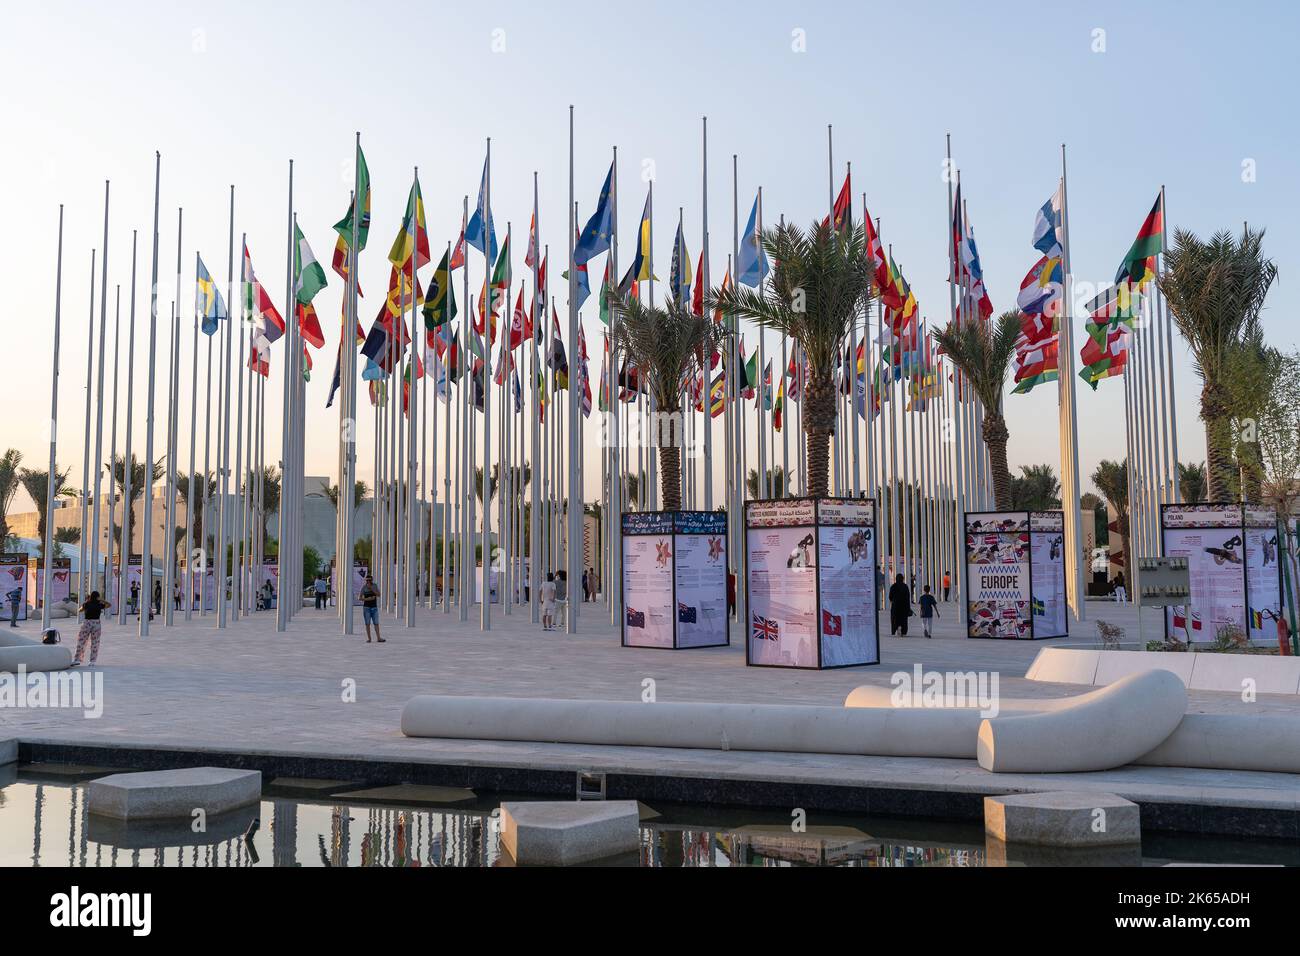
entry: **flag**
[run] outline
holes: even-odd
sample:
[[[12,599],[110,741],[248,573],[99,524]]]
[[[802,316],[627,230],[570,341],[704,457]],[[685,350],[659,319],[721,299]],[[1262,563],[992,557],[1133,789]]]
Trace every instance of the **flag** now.
[[[779,641],[779,625],[777,621],[757,614],[752,614],[752,634],[755,639]]]
[[[255,275],[246,241],[243,248],[242,285],[245,315],[254,327],[253,336],[260,335],[268,346],[282,336],[286,328],[284,319],[279,313],[265,289]]]
[[[259,333],[254,333],[250,342],[250,353],[247,366],[265,378],[269,378],[270,368],[269,345]]]
[[[366,246],[371,217],[371,190],[368,169],[363,152],[358,144],[356,158],[356,176],[359,196],[361,200],[362,214],[357,226],[357,252],[364,250]],[[334,228],[343,243],[350,244],[352,240],[353,218],[358,204],[355,196],[353,202],[344,218],[335,224]]]
[[[465,232],[463,228],[453,250],[449,267],[452,271],[453,270],[463,267],[465,263]]]
[[[758,287],[769,272],[769,265],[758,229],[759,199],[756,195],[746,227],[741,239],[736,270],[738,283],[753,287]]]
[[[843,230],[851,220],[851,173],[846,170],[846,177],[833,205],[832,216],[823,219],[823,227],[832,225],[832,217],[835,231]]]
[[[782,431],[783,426],[785,395],[785,382],[783,377],[778,385],[775,401],[772,407],[773,415],[773,425],[776,432]]]
[[[413,181],[408,197],[408,202],[401,229],[390,249],[388,258],[394,267],[410,275],[412,269],[411,261],[414,257],[414,269],[417,270],[430,262],[430,251],[425,222],[425,213],[418,178]]]
[[[569,381],[569,368],[567,358],[562,339],[558,315],[552,306],[553,332],[552,345],[548,363],[553,372],[554,390],[568,389]]]
[[[524,262],[525,268],[532,269],[536,261],[537,242],[536,227],[536,213],[534,212],[530,218],[530,223],[528,235],[528,242]]]
[[[843,632],[842,623],[842,617],[823,608],[822,613],[822,633],[827,636],[842,636]]]
[[[636,610],[629,606],[626,611],[627,627],[644,629],[646,626],[646,615],[644,611]]]
[[[225,302],[220,292],[200,257],[196,261],[196,294],[195,311],[200,317],[202,330],[207,336],[216,333],[219,322],[228,318]]]
[[[513,350],[533,335],[533,323],[531,317],[525,314],[524,307],[524,290],[522,282],[512,314],[510,329],[507,340],[508,349]]]
[[[316,348],[322,348],[324,344],[323,334],[317,313],[314,305],[310,303],[296,303],[296,311],[300,333],[305,341]]]
[[[883,245],[879,235],[876,230],[876,226],[869,213],[864,206],[864,221],[866,254],[878,296],[889,283],[889,271]]]
[[[682,223],[679,222],[674,242],[670,271],[670,287],[675,302],[682,307],[687,306],[690,300],[690,289],[693,278],[689,254],[684,236]]]
[[[1137,289],[1142,289],[1156,274],[1156,257],[1161,253],[1163,240],[1163,194],[1158,194],[1154,204],[1143,223],[1133,244],[1122,261],[1115,278],[1117,284],[1126,282]]]
[[[309,352],[304,345],[303,350],[303,365],[302,372],[304,381],[310,381],[311,373],[313,367],[313,363]]]
[[[703,299],[704,293],[704,252],[702,248],[699,257],[696,272],[696,281],[693,288],[691,311],[695,316],[704,317]]]
[[[295,221],[294,268],[294,294],[297,302],[304,305],[310,304],[315,295],[328,284],[324,270],[317,261],[301,230]]]
[[[487,284],[481,287],[478,311],[478,322],[475,327],[478,333],[483,335],[482,317],[486,314],[490,316],[490,325],[489,344],[495,344],[497,333],[497,323],[503,304],[508,305],[508,292],[511,281],[510,252],[510,240],[508,235],[506,241],[501,248],[494,267],[491,279],[491,303],[485,301],[489,293]]]
[[[610,308],[608,298],[610,288],[609,284],[610,276],[610,266],[607,258],[605,265],[599,296],[599,318],[602,323],[607,326],[610,324]]]
[[[618,291],[621,296],[627,296],[637,282],[651,280],[650,264],[651,260],[650,247],[651,223],[651,197],[648,193],[639,224],[636,248],[633,260],[627,272],[619,284]]]
[[[448,253],[444,252],[444,256],[435,270],[424,300],[423,314],[426,330],[432,330],[447,324],[457,316],[457,307],[451,273],[453,267],[450,263]]]
[[[490,209],[486,208],[488,180],[488,163],[485,159],[478,197],[478,204],[465,229],[465,239],[472,246],[482,252],[489,261],[497,260],[498,250],[493,221]]]
[[[578,236],[573,252],[574,263],[585,266],[588,260],[601,253],[610,249],[612,234],[612,207],[610,201],[612,178],[614,168],[612,163],[601,190],[594,213]]]
[[[714,379],[710,387],[709,395],[710,407],[710,417],[715,418],[724,411],[726,399],[725,380],[725,371],[720,371]]]
[[[682,623],[697,624],[697,607],[691,606],[679,601],[678,604],[678,622]]]

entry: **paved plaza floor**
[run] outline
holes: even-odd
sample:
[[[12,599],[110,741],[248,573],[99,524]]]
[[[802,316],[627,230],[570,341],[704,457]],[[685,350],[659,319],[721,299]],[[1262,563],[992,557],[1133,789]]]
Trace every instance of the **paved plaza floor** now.
[[[988,774],[973,760],[743,752],[405,738],[398,729],[402,706],[413,695],[425,693],[640,701],[646,679],[653,679],[656,700],[840,705],[851,688],[863,683],[889,684],[891,674],[920,663],[928,669],[998,671],[1003,698],[1065,695],[1085,688],[1025,681],[1023,674],[1042,646],[1096,644],[1096,616],[1137,631],[1134,607],[1090,601],[1087,621],[1064,640],[1028,642],[963,639],[950,605],[943,605],[935,638],[881,636],[882,665],[820,672],[748,667],[737,630],[731,647],[680,651],[623,648],[603,605],[586,604],[576,635],[542,631],[523,609],[509,616],[494,606],[490,632],[480,631],[476,612],[464,625],[452,614],[420,608],[413,630],[386,616],[381,620],[387,644],[366,644],[358,615],[356,636],[342,636],[335,613],[304,608],[285,633],[276,633],[273,613],[260,613],[217,630],[213,617],[167,627],[156,621],[148,638],[139,637],[134,626],[105,625],[99,668],[104,676],[104,711],[100,719],[86,719],[79,710],[0,709],[0,736],[36,742],[248,751],[481,766],[601,770],[700,777],[997,793],[1026,790],[1094,788],[1148,801],[1300,809],[1300,775],[1129,766],[1105,773],[1046,775]],[[1193,691],[1190,709],[1215,712],[1249,706],[1274,712],[1300,709],[1293,697],[1263,695],[1251,706],[1234,695]],[[1155,637],[1159,617],[1147,613],[1147,637]],[[63,622],[64,641],[75,641],[75,623]],[[35,634],[38,621],[23,628]]]

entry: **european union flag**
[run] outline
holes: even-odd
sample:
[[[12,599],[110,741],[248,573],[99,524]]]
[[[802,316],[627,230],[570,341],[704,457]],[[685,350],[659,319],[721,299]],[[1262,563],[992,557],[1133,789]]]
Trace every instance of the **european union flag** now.
[[[200,257],[197,257],[196,274],[196,296],[195,311],[200,316],[202,330],[207,336],[216,333],[219,322],[228,318],[225,302]]]
[[[593,257],[610,249],[612,229],[612,212],[610,198],[613,168],[612,163],[600,194],[595,212],[582,231],[574,249],[574,261],[579,265],[584,264]]]

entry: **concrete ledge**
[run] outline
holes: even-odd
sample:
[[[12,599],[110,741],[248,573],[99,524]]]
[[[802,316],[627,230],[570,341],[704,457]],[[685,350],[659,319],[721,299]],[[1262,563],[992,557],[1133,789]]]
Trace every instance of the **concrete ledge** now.
[[[1145,765],[1292,773],[1300,775],[1300,717],[1279,715],[1223,714],[1187,714],[1170,737],[1134,762]]]
[[[412,737],[753,751],[890,756],[972,757],[980,717],[978,712],[936,709],[901,710],[789,705],[642,702],[438,696],[415,696],[403,707],[401,733]]]
[[[1138,805],[1112,793],[1058,791],[984,797],[985,832],[994,839],[1010,844],[1022,843],[1042,846],[1081,847],[1107,846],[1140,842],[1140,814]]]
[[[1300,657],[1285,657],[1263,654],[1224,654],[1205,652],[1169,652],[1113,651],[1060,648],[1042,648],[1026,672],[1026,679],[1102,686],[1112,683],[1127,675],[1153,670],[1166,670],[1176,675],[1190,689],[1241,692],[1246,680],[1253,681],[1256,693],[1300,694]]]
[[[184,769],[115,774],[91,781],[87,788],[88,812],[123,820],[180,818],[191,816],[194,810],[202,809],[209,817],[258,802],[261,795],[261,772],[209,767],[197,767]]]
[[[592,861],[636,850],[639,845],[639,808],[636,800],[614,801],[504,803],[501,808],[501,847],[519,865],[570,865]]]
[[[1069,707],[1037,713],[1000,716],[983,721],[979,730],[977,756],[980,767],[991,772],[1083,772],[1112,769],[1132,762],[1162,744],[1182,721],[1187,705],[1186,689],[1176,676],[1161,669],[1126,676],[1112,685],[1075,697]]]
[[[16,763],[18,756],[18,741],[15,739],[0,739],[0,766]]]

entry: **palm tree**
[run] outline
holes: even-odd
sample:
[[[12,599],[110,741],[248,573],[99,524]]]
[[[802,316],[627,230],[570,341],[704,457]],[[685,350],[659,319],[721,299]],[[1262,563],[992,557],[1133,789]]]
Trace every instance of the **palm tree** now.
[[[37,532],[41,556],[43,560],[47,522],[48,471],[22,468],[17,471],[17,479],[34,503],[38,514]],[[54,498],[74,498],[78,496],[78,490],[66,486],[72,468],[65,469],[61,473],[56,466]]]
[[[640,492],[644,485],[645,476],[643,472],[634,473],[624,472],[621,483],[624,494],[630,506],[638,507],[640,503]]]
[[[14,497],[21,484],[18,467],[22,459],[22,453],[10,447],[0,458],[0,542],[5,540],[10,536],[7,521],[7,513]],[[41,508],[45,502],[42,498]]]
[[[804,427],[808,493],[817,498],[828,494],[830,442],[835,430],[838,409],[834,375],[842,361],[843,346],[859,314],[866,310],[871,288],[871,269],[864,250],[864,232],[861,224],[850,222],[835,230],[827,223],[815,223],[806,233],[793,224],[784,224],[764,232],[762,245],[773,264],[770,283],[755,291],[735,284],[708,294],[708,308],[718,308],[735,319],[746,318],[793,339],[806,355],[809,376],[800,405]]]
[[[1187,503],[1196,503],[1206,500],[1205,494],[1206,484],[1206,471],[1205,463],[1178,463],[1178,486],[1182,500]]]
[[[1157,278],[1174,320],[1192,352],[1195,367],[1202,380],[1200,412],[1206,431],[1206,496],[1211,500],[1223,500],[1231,484],[1231,404],[1226,373],[1235,348],[1257,336],[1259,316],[1268,292],[1277,275],[1277,266],[1262,255],[1263,232],[1244,227],[1240,238],[1235,240],[1228,231],[1220,231],[1205,242],[1189,230],[1176,230],[1174,248],[1165,255],[1165,271]]]
[[[707,315],[697,316],[687,305],[670,298],[663,309],[611,293],[608,299],[616,320],[612,323],[612,344],[615,364],[620,355],[635,366],[650,395],[655,412],[650,441],[658,449],[660,468],[660,490],[663,510],[673,511],[681,509],[681,449],[683,442],[681,403],[684,383],[692,381],[709,360],[726,335],[725,329]]]
[[[767,470],[767,483],[773,498],[782,498],[786,496],[786,476],[783,467],[779,465]],[[750,469],[746,478],[746,486],[750,497],[756,499],[760,497],[759,473],[756,469]]]
[[[492,470],[488,486],[488,501],[493,500],[497,494],[499,482],[498,471],[498,465],[494,464]],[[475,491],[479,502],[483,503],[484,469],[480,466],[475,468]]]
[[[950,322],[948,326],[933,333],[936,342],[962,376],[984,408],[982,436],[987,448],[997,510],[1010,510],[1012,506],[1011,480],[1007,464],[1006,451],[1009,435],[1003,414],[1003,390],[1020,333],[1022,314],[1012,309],[991,322],[979,321]]]
[[[355,510],[360,507],[369,490],[367,483],[361,480],[356,480],[354,487],[353,506]],[[338,484],[331,484],[324,487],[324,494],[330,501],[337,513],[339,505],[340,491]]]
[[[255,487],[260,477],[262,492],[262,499],[260,503],[260,512],[264,539],[271,537],[266,525],[271,515],[276,514],[280,506],[281,487],[279,470],[274,466],[263,466],[260,476],[256,470],[250,471],[249,482]]]
[[[1116,514],[1116,530],[1121,540],[1122,563],[1128,567],[1129,539],[1129,507],[1127,458],[1119,462],[1104,460],[1100,462],[1091,477],[1094,484]]]
[[[1035,465],[1021,466],[1021,475],[1011,477],[1011,496],[1014,510],[1043,511],[1060,508],[1060,484],[1051,465],[1046,463]]]
[[[193,476],[177,473],[175,481],[179,498],[184,503],[187,522],[191,528],[192,541],[199,533],[202,512],[205,505],[215,493],[217,487],[215,473],[211,472],[205,477],[197,472]],[[195,506],[191,507],[191,479],[197,492]]]

